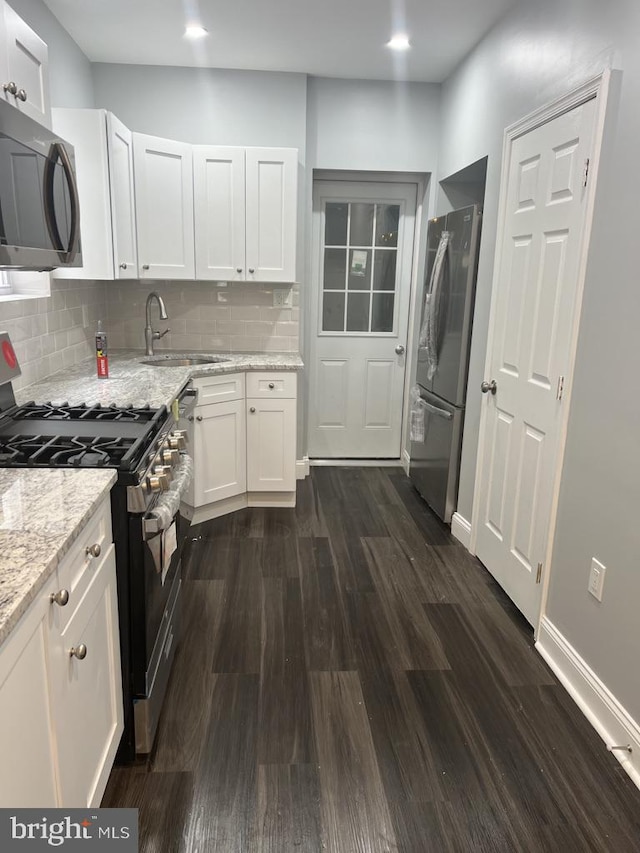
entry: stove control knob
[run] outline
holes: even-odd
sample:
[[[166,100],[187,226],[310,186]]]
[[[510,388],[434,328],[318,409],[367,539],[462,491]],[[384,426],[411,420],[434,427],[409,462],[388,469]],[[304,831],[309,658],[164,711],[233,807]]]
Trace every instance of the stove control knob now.
[[[168,478],[163,474],[161,475],[154,475],[148,478],[149,488],[152,493],[159,493],[168,490],[169,486]]]
[[[172,469],[171,465],[156,465],[153,470],[153,474],[160,477],[165,476],[168,482],[172,481],[171,480]]]
[[[175,430],[170,434],[169,439],[170,443],[170,447],[180,450],[186,449],[187,443],[187,434],[185,430]],[[176,445],[172,442],[177,442],[177,445]]]
[[[179,463],[180,459],[180,455],[178,450],[173,450],[168,448],[163,450],[161,455],[163,464],[170,467]]]

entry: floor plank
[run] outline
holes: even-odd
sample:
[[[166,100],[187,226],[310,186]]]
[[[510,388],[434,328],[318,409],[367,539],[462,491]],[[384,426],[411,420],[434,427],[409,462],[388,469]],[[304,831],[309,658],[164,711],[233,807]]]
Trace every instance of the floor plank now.
[[[165,701],[155,751],[146,762],[113,769],[102,805],[139,807],[142,853],[276,853],[299,850],[303,853],[514,853],[640,853],[640,794],[535,650],[531,628],[483,566],[463,548],[428,509],[401,470],[385,468],[314,468],[310,477],[299,483],[296,509],[249,509],[191,528],[183,565],[184,627]]]

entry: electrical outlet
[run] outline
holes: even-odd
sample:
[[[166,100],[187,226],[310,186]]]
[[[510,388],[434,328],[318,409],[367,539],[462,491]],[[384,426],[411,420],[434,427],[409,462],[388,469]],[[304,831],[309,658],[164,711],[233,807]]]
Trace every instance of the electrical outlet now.
[[[596,559],[592,557],[588,586],[588,590],[598,601],[602,601],[604,578],[605,580],[606,567]]]
[[[273,307],[291,307],[291,297],[292,291],[289,289],[273,289]]]

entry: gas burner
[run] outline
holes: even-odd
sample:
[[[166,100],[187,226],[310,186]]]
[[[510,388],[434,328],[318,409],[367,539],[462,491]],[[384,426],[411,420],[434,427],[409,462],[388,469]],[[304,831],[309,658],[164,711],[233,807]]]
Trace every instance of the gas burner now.
[[[0,465],[21,466],[66,467],[128,467],[128,457],[136,443],[135,439],[87,437],[77,436],[72,437],[56,436],[28,436],[19,435],[0,441]]]
[[[129,406],[121,407],[113,405],[104,407],[100,405],[70,405],[66,402],[59,405],[50,403],[40,404],[30,402],[16,409],[12,416],[16,420],[42,419],[47,420],[96,420],[134,422],[146,423],[153,419],[157,411],[148,406],[140,407]]]

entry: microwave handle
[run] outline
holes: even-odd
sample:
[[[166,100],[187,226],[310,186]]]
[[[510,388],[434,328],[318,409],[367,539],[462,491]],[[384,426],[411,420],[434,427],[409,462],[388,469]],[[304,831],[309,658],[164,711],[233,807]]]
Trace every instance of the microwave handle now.
[[[74,259],[78,251],[79,239],[79,202],[76,179],[65,145],[56,141],[51,146],[45,167],[44,182],[45,217],[48,230],[53,243],[64,261],[71,263]],[[71,222],[69,242],[67,248],[63,247],[55,215],[54,194],[55,163],[60,160],[67,182],[70,194],[71,216]]]

